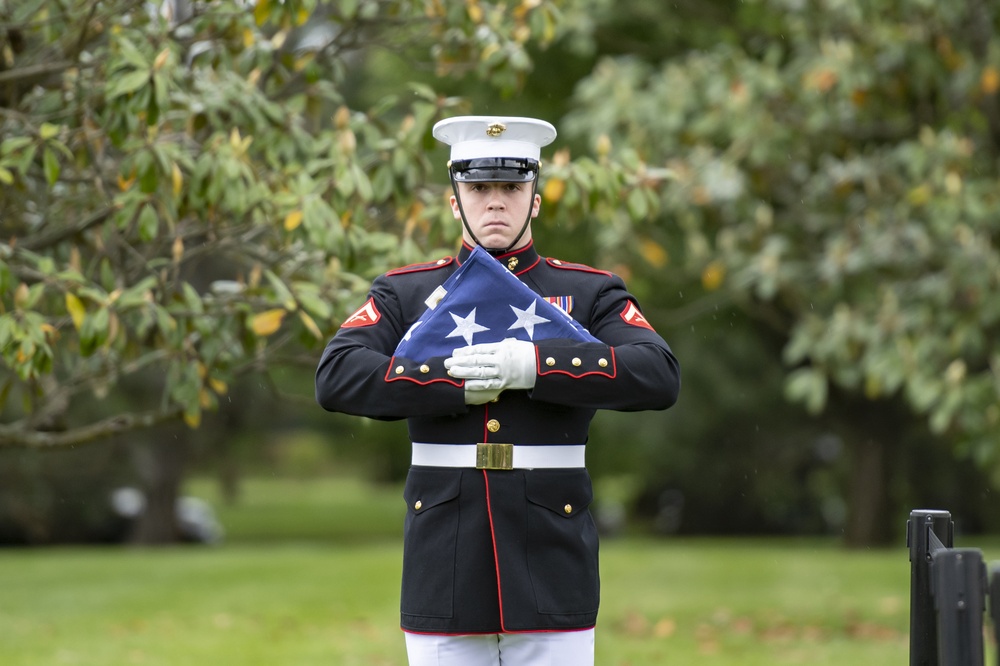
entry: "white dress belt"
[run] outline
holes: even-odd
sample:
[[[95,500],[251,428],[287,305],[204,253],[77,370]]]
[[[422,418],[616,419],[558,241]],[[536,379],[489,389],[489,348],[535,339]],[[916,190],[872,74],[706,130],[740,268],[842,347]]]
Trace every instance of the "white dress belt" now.
[[[570,468],[585,468],[585,445],[520,445],[493,443],[481,444],[438,444],[413,442],[411,465],[443,467],[508,470],[515,469]]]

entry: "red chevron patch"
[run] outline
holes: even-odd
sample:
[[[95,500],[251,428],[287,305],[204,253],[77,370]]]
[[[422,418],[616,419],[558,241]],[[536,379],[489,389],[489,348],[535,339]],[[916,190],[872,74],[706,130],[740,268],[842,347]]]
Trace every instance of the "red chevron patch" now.
[[[340,328],[364,327],[376,324],[380,320],[381,315],[375,306],[373,299],[369,298],[367,302],[345,321]]]
[[[626,323],[651,330],[654,330],[648,321],[639,310],[635,303],[629,301],[625,308],[620,315]]]

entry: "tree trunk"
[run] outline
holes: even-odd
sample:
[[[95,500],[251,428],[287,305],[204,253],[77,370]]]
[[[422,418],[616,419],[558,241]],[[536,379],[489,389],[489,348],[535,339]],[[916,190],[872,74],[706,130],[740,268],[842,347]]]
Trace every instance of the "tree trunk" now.
[[[179,496],[189,449],[188,437],[192,434],[181,425],[172,424],[148,431],[149,440],[132,446],[134,464],[141,483],[141,490],[145,497],[145,508],[137,518],[129,538],[130,543],[144,545],[159,545],[180,542],[176,511],[177,500]]]
[[[218,444],[218,478],[220,485],[222,500],[229,506],[237,505],[240,497],[242,475],[239,463],[232,446],[232,436],[228,432],[220,440]]]
[[[836,401],[834,417],[836,421],[847,425],[843,436],[850,459],[847,493],[847,523],[844,535],[845,545],[851,548],[878,547],[890,545],[901,532],[891,523],[896,511],[890,493],[890,482],[894,461],[894,452],[900,449],[898,440],[907,432],[906,422],[912,418],[908,409],[896,401],[872,401],[862,398],[840,395]]]
[[[887,465],[887,447],[881,438],[862,438],[848,446],[851,455],[848,494],[848,517],[845,534],[845,544],[849,547],[855,548],[886,545],[891,541],[891,532],[887,529],[890,503],[887,490],[888,484]]]

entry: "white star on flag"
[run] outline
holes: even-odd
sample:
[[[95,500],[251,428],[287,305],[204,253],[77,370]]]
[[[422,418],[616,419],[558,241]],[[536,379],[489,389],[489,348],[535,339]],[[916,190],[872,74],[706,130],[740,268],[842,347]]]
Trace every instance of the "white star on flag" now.
[[[409,333],[396,347],[393,355],[419,362],[434,358],[451,356],[457,346],[496,342],[508,337],[532,342],[543,339],[567,339],[585,342],[599,341],[565,312],[533,291],[478,245],[455,272],[447,278],[425,303],[429,307],[419,316],[420,326],[411,327]],[[364,325],[375,325],[377,311],[364,320]],[[468,313],[465,317],[455,313]]]
[[[535,325],[549,322],[550,320],[535,314],[535,309],[538,301],[532,301],[526,310],[522,310],[510,304],[510,306],[518,320],[507,329],[511,331],[522,327],[526,331],[530,340],[534,340],[534,329]]]
[[[403,337],[401,341],[409,341],[414,331],[422,323],[422,320],[419,320],[412,325],[407,331]]]
[[[456,325],[454,330],[446,336],[447,338],[456,337],[461,337],[465,339],[467,345],[471,345],[474,334],[480,332],[489,330],[489,328],[475,323],[476,311],[474,307],[466,317],[460,317],[453,312],[448,312]]]

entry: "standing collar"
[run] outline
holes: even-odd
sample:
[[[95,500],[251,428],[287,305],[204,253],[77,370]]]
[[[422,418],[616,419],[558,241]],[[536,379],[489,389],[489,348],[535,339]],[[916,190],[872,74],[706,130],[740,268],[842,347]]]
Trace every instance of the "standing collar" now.
[[[540,258],[534,247],[534,240],[524,247],[504,253],[495,257],[499,262],[516,275],[522,274],[533,267],[539,262]],[[469,257],[475,246],[469,244],[463,240],[462,245],[457,256],[459,264],[463,264]]]

